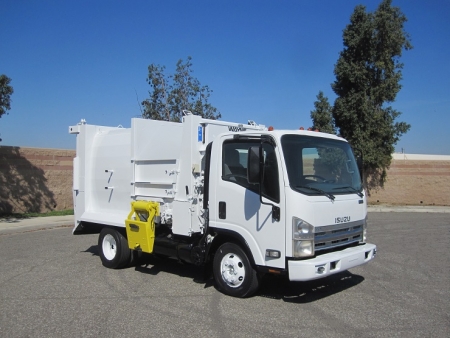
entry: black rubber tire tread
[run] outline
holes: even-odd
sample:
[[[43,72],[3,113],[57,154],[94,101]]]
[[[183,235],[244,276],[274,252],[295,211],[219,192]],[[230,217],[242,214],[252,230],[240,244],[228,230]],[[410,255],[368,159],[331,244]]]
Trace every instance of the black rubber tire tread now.
[[[133,255],[132,250],[129,249],[127,240],[123,234],[119,231],[112,228],[104,227],[101,231],[99,236],[98,243],[100,257],[103,265],[108,268],[115,269],[119,269],[124,268],[128,266],[132,263],[133,259]],[[105,256],[102,249],[103,249],[102,243],[104,238],[108,234],[114,237],[117,246],[116,255],[112,260],[108,260]]]
[[[235,297],[243,298],[251,296],[258,290],[259,284],[259,277],[256,271],[252,266],[245,251],[240,248],[237,244],[231,243],[223,243],[218,249],[215,254],[213,264],[213,274],[216,288],[220,291],[227,295]],[[233,288],[227,285],[221,276],[220,266],[222,258],[229,253],[233,253],[239,256],[243,262],[246,274],[245,275],[243,284],[237,288]]]

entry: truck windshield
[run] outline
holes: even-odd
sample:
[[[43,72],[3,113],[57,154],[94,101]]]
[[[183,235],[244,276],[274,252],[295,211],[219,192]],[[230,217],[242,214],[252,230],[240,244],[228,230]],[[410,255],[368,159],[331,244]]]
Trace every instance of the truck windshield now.
[[[349,194],[356,194],[362,197],[361,191],[362,187],[360,176],[352,150],[348,142],[311,136],[297,135],[285,135],[281,138],[281,142],[291,188],[301,193],[308,195],[324,195],[334,200],[334,195]]]

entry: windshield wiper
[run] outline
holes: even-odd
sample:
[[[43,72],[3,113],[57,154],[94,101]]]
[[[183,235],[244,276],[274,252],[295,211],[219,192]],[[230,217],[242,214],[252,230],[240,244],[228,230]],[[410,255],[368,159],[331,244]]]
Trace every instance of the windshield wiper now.
[[[363,196],[362,192],[361,192],[354,188],[350,186],[342,186],[344,187],[339,187],[333,188],[333,190],[342,189],[349,189],[354,192],[360,197],[362,198]]]
[[[334,201],[335,197],[335,196],[331,194],[326,192],[323,190],[317,188],[306,186],[296,186],[296,188],[298,188],[309,189],[320,193],[328,197],[329,199]]]

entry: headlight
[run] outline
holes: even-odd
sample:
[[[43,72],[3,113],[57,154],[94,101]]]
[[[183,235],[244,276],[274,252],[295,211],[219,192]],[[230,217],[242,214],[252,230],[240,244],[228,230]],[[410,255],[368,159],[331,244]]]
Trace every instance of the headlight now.
[[[314,228],[312,225],[305,221],[296,217],[293,217],[293,239],[295,240],[310,239],[310,240],[314,238]]]
[[[367,234],[367,227],[368,217],[366,214],[366,216],[363,223],[363,235],[362,242],[364,243],[366,242]]]
[[[306,257],[314,255],[314,242],[309,240],[307,241],[293,241],[293,256],[296,257]]]
[[[297,217],[293,217],[292,221],[293,239],[293,257],[306,257],[314,255],[314,227],[307,222]]]

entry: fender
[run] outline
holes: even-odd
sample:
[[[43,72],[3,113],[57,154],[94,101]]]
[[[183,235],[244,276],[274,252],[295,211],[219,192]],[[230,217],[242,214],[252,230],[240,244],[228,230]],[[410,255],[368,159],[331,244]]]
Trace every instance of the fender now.
[[[230,241],[240,245],[242,249],[246,252],[251,264],[255,267],[259,265],[265,265],[258,263],[262,260],[260,257],[259,262],[256,261],[252,251],[247,240],[239,233],[235,231],[228,229],[219,228],[211,227],[210,229],[210,233],[213,234],[215,233],[216,235],[211,245],[208,249],[207,256],[209,253],[209,251],[215,252],[216,249],[222,244]],[[256,245],[256,243],[253,244]]]

